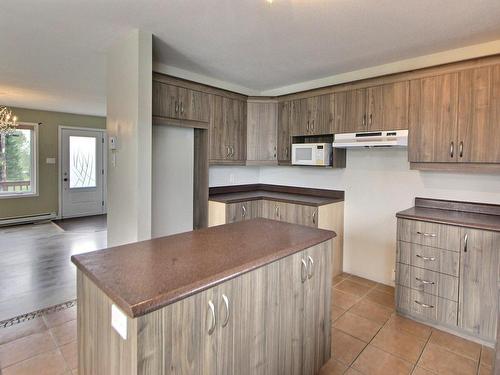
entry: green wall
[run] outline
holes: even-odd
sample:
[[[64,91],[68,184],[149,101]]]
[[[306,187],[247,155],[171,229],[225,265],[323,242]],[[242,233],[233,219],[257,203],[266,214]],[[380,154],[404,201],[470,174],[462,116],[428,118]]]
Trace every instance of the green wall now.
[[[36,214],[58,212],[58,129],[59,125],[68,126],[98,128],[106,129],[106,118],[102,117],[70,114],[66,113],[24,109],[11,107],[12,111],[18,118],[18,122],[43,123],[39,127],[38,152],[38,164],[39,168],[38,183],[38,191],[39,195],[35,197],[17,198],[10,198],[0,199],[0,218],[4,218],[22,216]],[[51,157],[57,158],[56,164],[46,164],[46,158]]]

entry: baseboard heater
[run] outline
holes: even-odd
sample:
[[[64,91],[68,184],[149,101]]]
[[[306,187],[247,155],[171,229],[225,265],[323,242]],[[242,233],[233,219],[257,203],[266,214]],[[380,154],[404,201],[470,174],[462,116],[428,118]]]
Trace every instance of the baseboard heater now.
[[[13,217],[4,218],[0,219],[0,226],[6,226],[19,224],[34,223],[40,221],[50,220],[58,218],[56,213],[42,213],[40,214],[23,216]]]

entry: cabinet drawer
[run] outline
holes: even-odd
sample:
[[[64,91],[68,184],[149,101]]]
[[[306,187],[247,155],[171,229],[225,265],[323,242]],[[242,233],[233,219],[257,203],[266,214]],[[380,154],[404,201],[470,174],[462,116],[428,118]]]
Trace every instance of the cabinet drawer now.
[[[445,225],[414,220],[398,219],[398,240],[428,246],[459,252],[460,250],[460,228],[455,226]]]
[[[398,240],[397,249],[397,262],[410,265],[421,268],[458,277],[459,273],[459,260],[460,254],[454,251],[445,250],[417,244],[399,241]]]
[[[452,301],[419,291],[398,285],[397,290],[397,299],[398,309],[404,310],[415,316],[425,320],[429,320],[445,324],[451,326],[457,326],[457,319],[458,307],[456,302]]]
[[[436,272],[399,263],[397,266],[398,272],[398,284],[422,292],[457,302],[458,300],[458,278],[448,275]]]

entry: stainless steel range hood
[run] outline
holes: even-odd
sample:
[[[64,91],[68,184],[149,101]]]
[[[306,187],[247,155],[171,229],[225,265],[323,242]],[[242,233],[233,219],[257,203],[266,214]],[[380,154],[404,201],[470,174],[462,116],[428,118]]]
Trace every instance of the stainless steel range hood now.
[[[333,148],[353,148],[366,147],[370,148],[375,147],[407,147],[408,143],[408,130],[396,130],[394,131],[362,132],[354,133],[336,134],[334,137]]]

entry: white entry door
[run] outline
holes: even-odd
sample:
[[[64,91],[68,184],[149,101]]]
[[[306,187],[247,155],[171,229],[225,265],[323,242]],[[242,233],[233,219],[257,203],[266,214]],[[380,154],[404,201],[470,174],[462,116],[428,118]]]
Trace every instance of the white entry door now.
[[[62,205],[61,214],[63,218],[71,217],[96,215],[105,213],[105,165],[103,156],[104,154],[104,139],[105,135],[104,131],[92,130],[86,130],[61,128],[61,190],[62,196],[61,203]]]

